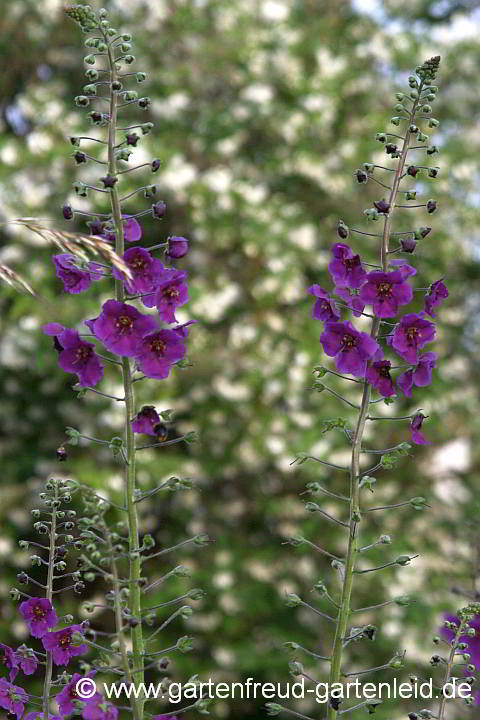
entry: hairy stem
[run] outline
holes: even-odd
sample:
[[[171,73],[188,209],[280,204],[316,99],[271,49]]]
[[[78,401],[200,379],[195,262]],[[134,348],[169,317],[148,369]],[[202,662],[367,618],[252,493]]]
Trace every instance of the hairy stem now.
[[[129,358],[122,356],[122,369],[125,403],[125,434],[127,466],[126,473],[125,502],[128,514],[129,536],[129,548],[131,553],[139,547],[139,539],[137,509],[134,500],[136,478],[135,467],[135,449],[134,436],[131,423],[135,413],[135,404],[131,369]],[[108,171],[111,176],[116,176],[116,159],[115,154],[117,115],[117,95],[111,85],[117,78],[117,72],[115,64],[114,51],[109,43],[108,48],[108,59],[110,74],[110,112],[108,135]],[[140,620],[141,614],[140,580],[141,566],[139,552],[134,552],[130,560],[130,608],[133,616]],[[144,646],[142,624],[138,621],[138,625],[131,630],[133,663],[133,675],[137,683],[142,683],[144,679]],[[123,256],[124,250],[124,230],[120,202],[116,187],[110,190],[111,205],[116,237],[115,251],[118,255]],[[132,710],[135,720],[141,720],[143,713],[144,698],[131,699]],[[117,279],[115,283],[116,299],[121,302],[126,298],[122,279]]]
[[[445,674],[443,682],[443,688],[449,682],[451,678],[457,644],[459,641],[461,635],[461,631],[462,623],[460,623],[457,630],[456,635],[453,641],[446,667]],[[444,720],[445,714],[446,704],[447,700],[443,692],[442,695],[439,706],[438,716],[438,720]]]
[[[330,687],[339,682],[342,675],[341,668],[344,644],[351,612],[351,598],[356,559],[359,548],[358,537],[358,524],[360,520],[360,457],[363,437],[371,394],[371,385],[365,382],[362,398],[353,439],[350,470],[350,499],[349,536],[345,564],[340,608],[336,620],[336,629],[332,654],[330,675],[329,679]],[[387,270],[388,251],[392,217],[399,187],[403,174],[409,146],[410,136],[408,125],[413,122],[418,104],[418,98],[413,104],[407,124],[405,136],[400,157],[397,166],[388,200],[391,209],[385,216],[383,232],[381,237],[380,260],[383,271]],[[380,320],[374,317],[371,328],[371,336],[376,339],[379,332]],[[329,705],[327,715],[327,720],[336,720],[338,711]],[[419,98],[422,88],[421,83],[418,93]]]
[[[55,543],[57,516],[56,502],[52,503],[52,518],[50,532],[50,539],[48,565],[46,588],[46,598],[52,603],[53,591],[53,585],[55,549]],[[51,685],[53,664],[51,651],[46,651],[46,663],[43,696],[43,712],[44,720],[48,720],[49,714],[49,700]],[[55,482],[54,500],[58,501],[58,488]]]

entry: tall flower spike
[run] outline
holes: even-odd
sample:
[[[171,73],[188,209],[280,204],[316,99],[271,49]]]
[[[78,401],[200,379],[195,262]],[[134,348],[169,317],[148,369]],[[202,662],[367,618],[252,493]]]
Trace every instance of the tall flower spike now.
[[[409,78],[411,94],[398,93],[392,124],[405,126],[403,135],[379,132],[375,138],[383,144],[393,166],[386,167],[367,162],[354,176],[360,185],[364,185],[376,170],[389,172],[389,184],[378,181],[390,192],[363,213],[366,220],[384,225],[378,234],[349,227],[341,220],[336,228],[341,241],[360,233],[379,240],[376,257],[369,257],[367,263],[345,242],[334,242],[328,268],[336,287],[333,292],[345,302],[332,305],[327,291],[315,284],[309,290],[317,299],[312,316],[325,322],[320,342],[326,355],[335,359],[335,371],[319,365],[315,370],[322,382],[314,382],[314,391],[328,391],[357,413],[351,429],[348,419],[340,418],[324,424],[324,432],[337,428],[343,429],[346,441],[351,445],[351,460],[348,468],[305,453],[296,458],[299,464],[311,459],[326,467],[330,472],[349,473],[349,492],[340,496],[313,482],[307,485],[308,494],[320,492],[349,504],[348,516],[339,517],[322,509],[318,503],[307,501],[306,509],[327,522],[336,524],[346,531],[346,546],[340,557],[321,547],[313,546],[332,560],[332,565],[339,573],[341,592],[335,597],[323,581],[314,587],[331,607],[328,615],[297,595],[290,593],[286,600],[288,606],[314,610],[334,624],[335,634],[331,653],[319,659],[330,664],[329,688],[336,688],[343,677],[389,668],[403,667],[403,657],[400,653],[380,667],[346,673],[345,648],[351,641],[374,640],[376,629],[373,625],[352,626],[352,613],[363,608],[352,609],[352,588],[365,574],[389,568],[407,566],[414,558],[409,555],[402,555],[373,567],[364,567],[365,552],[378,545],[390,545],[391,538],[383,534],[378,543],[361,547],[360,532],[369,516],[368,497],[364,502],[362,491],[375,491],[375,471],[392,469],[411,447],[409,443],[400,443],[392,448],[368,450],[362,444],[367,423],[385,419],[410,424],[412,443],[430,445],[422,430],[426,416],[421,412],[399,417],[371,412],[372,405],[383,398],[388,406],[392,403],[398,387],[409,398],[413,387],[427,386],[431,381],[437,355],[432,351],[419,352],[435,339],[436,325],[425,317],[447,296],[440,280],[433,284],[425,299],[425,312],[414,312],[406,308],[413,300],[413,285],[416,269],[404,260],[391,260],[391,253],[403,251],[410,254],[429,234],[432,228],[423,226],[404,233],[410,239],[391,249],[389,243],[397,237],[392,224],[398,213],[416,208],[430,215],[437,207],[434,200],[412,205],[407,203],[417,198],[417,190],[408,185],[419,175],[437,176],[439,169],[426,166],[408,152],[428,152],[427,138],[421,128],[425,120],[433,128],[429,103],[437,92],[430,84],[438,71],[439,58],[435,56],[417,69],[417,75]],[[347,713],[363,705],[372,713],[378,701],[352,705],[332,695],[328,699],[327,720],[336,720],[339,714]],[[353,400],[328,387],[324,380],[329,372],[349,381],[348,390],[358,388],[362,393]],[[419,497],[412,500],[374,509],[378,511],[409,505],[416,510],[426,509],[426,498]],[[348,318],[364,314],[371,318],[369,333],[356,328]],[[270,715],[294,712],[276,703],[270,703],[267,709]],[[372,451],[377,458],[370,468],[361,468],[360,459]],[[410,365],[396,379],[397,365],[394,352]],[[292,674],[307,677],[296,657],[290,665]],[[294,547],[312,543],[304,537],[292,537],[288,542]],[[378,603],[380,607],[389,603],[408,604],[408,599],[399,598]],[[297,652],[304,649],[292,641],[286,645]],[[434,715],[413,713],[409,717],[413,720]],[[343,312],[343,317],[332,319],[334,307]],[[364,313],[364,306],[372,305],[373,314]],[[376,269],[367,274],[363,266],[372,266]],[[380,393],[380,398],[372,400],[373,391]]]

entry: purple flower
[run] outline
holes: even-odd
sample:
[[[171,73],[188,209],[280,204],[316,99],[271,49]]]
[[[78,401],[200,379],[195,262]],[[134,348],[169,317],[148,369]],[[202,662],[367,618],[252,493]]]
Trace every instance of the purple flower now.
[[[3,657],[1,657],[0,662],[4,665],[10,670],[9,677],[9,681],[12,683],[18,673],[19,667],[19,659],[15,651],[7,645],[0,643],[0,648],[3,652]]]
[[[34,652],[31,648],[26,647],[25,645],[20,645],[15,652],[17,660],[22,671],[26,675],[31,675],[35,673],[37,669],[38,665],[38,661],[36,656]]]
[[[92,698],[88,699],[85,704],[82,715],[84,720],[117,720],[118,716],[118,709],[111,703],[106,701],[101,693],[95,693]]]
[[[334,287],[334,293],[343,299],[352,311],[355,317],[360,317],[363,312],[365,307],[365,303],[361,300],[359,295],[347,288]]]
[[[390,266],[394,267],[397,271],[401,273],[404,280],[405,280],[409,277],[416,275],[416,268],[408,264],[407,260],[403,259],[396,259],[389,262]]]
[[[25,690],[9,682],[4,678],[0,678],[0,706],[11,713],[16,715],[17,719],[18,720],[23,716],[25,704],[28,702],[28,696]]]
[[[107,349],[119,355],[130,357],[135,355],[140,341],[146,334],[152,332],[157,326],[155,318],[141,313],[133,306],[114,300],[109,300],[104,303],[101,314],[93,323],[93,331],[96,337],[102,340]]]
[[[387,397],[395,394],[394,384],[390,375],[391,362],[387,360],[384,359],[373,362],[371,366],[367,367],[365,378],[382,396]]]
[[[55,346],[59,353],[58,362],[63,371],[75,373],[79,380],[80,386],[94,386],[103,378],[104,372],[104,366],[95,352],[95,346],[91,343],[86,342],[81,339],[77,331],[71,329],[67,329],[57,323],[49,323],[43,327],[44,333],[48,335],[53,335],[55,339]]]
[[[184,305],[188,300],[188,288],[186,283],[187,273],[185,272],[172,269],[164,269],[158,285],[153,304],[157,307],[161,319],[167,323],[177,322],[175,315],[175,309],[179,306]],[[142,299],[147,307],[152,307],[148,303],[151,296]]]
[[[426,313],[432,317],[436,317],[436,314],[434,310],[435,307],[442,304],[444,300],[448,297],[448,290],[442,279],[441,279],[434,282],[430,287],[429,292],[425,296],[425,301],[424,308]]]
[[[132,273],[132,279],[127,278],[116,268],[112,268],[112,273],[115,278],[123,280],[126,288],[129,293],[151,293],[155,291],[157,279],[164,269],[163,263],[159,260],[151,256],[147,249],[138,246],[129,249],[124,253],[123,258]]]
[[[85,677],[91,678],[95,676],[96,671],[94,670],[85,675],[78,673],[74,673],[71,679],[64,687],[61,692],[56,695],[55,699],[58,705],[61,716],[71,715],[75,710],[76,708],[75,700],[80,700],[76,691],[76,686],[79,680]]]
[[[425,445],[429,445],[432,443],[427,440],[421,430],[424,419],[428,416],[424,416],[422,413],[417,413],[413,418],[411,422],[410,427],[412,435],[412,441],[416,444]]]
[[[34,637],[41,638],[57,623],[57,617],[56,612],[50,600],[43,598],[31,598],[26,601],[22,602],[20,606],[20,612],[27,623],[30,634]]]
[[[373,271],[367,275],[367,281],[362,287],[360,291],[360,298],[363,302],[372,304],[375,315],[380,318],[386,318],[395,317],[400,305],[408,304],[412,300],[413,294],[412,287],[405,280],[401,271],[398,270],[390,272]]]
[[[160,417],[153,406],[144,406],[138,413],[134,420],[132,422],[132,428],[135,433],[157,436],[159,431],[163,431],[164,426]]]
[[[398,377],[397,383],[407,397],[412,397],[412,391],[413,385],[423,387],[432,383],[432,371],[436,366],[436,352],[427,352],[420,357],[415,368],[407,371]]]
[[[315,284],[308,288],[308,293],[317,298],[314,304],[312,312],[312,317],[323,321],[340,320],[340,314],[334,302],[330,297],[327,291],[322,288],[317,284]]]
[[[422,348],[428,343],[434,340],[435,336],[435,324],[425,319],[423,311],[420,313],[411,313],[404,316],[396,326],[393,335],[389,338],[389,342],[398,354],[410,363],[416,364],[418,357],[418,350]]]
[[[142,228],[136,219],[127,215],[122,215],[123,221],[124,237],[125,241],[132,243],[137,242],[142,238]],[[103,232],[104,237],[111,242],[115,242],[116,236],[115,230],[108,229]]]
[[[140,343],[135,358],[140,369],[146,376],[151,378],[162,379],[167,377],[171,368],[174,363],[179,361],[185,356],[186,350],[181,334],[174,330],[162,329],[143,338]]]
[[[364,377],[367,360],[371,359],[379,349],[377,342],[367,333],[357,331],[349,321],[345,322],[327,322],[325,330],[319,338],[326,354],[336,359],[336,367],[341,372],[350,373],[357,377]]]
[[[44,715],[43,711],[39,712],[40,711],[34,711],[29,713],[25,716],[23,720],[44,720]],[[58,715],[54,715],[48,714],[48,720],[64,720],[64,717]]]
[[[333,257],[328,266],[329,271],[336,285],[340,287],[358,288],[362,286],[366,278],[366,272],[363,267],[359,255],[355,255],[349,246],[343,243],[335,243],[332,248],[332,253]]]
[[[75,645],[73,639],[74,632],[83,634],[84,631],[81,625],[72,625],[55,632],[50,632],[42,637],[42,642],[46,651],[52,652],[53,662],[57,665],[67,665],[72,657],[78,656],[87,653],[89,647],[85,644]]]
[[[174,259],[178,259],[184,257],[188,252],[188,240],[181,236],[173,236],[168,238],[168,246],[166,252],[167,256]]]
[[[87,291],[90,287],[93,280],[100,280],[104,276],[95,263],[89,263],[90,270],[81,270],[76,265],[76,259],[74,255],[70,254],[61,254],[51,257],[56,269],[56,276],[62,280],[65,291],[71,294],[78,294]]]

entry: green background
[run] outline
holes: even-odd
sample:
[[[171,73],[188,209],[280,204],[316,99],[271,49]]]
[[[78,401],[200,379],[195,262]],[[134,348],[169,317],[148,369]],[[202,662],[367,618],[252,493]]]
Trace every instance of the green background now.
[[[386,532],[393,540],[367,558],[377,565],[403,553],[421,555],[410,567],[384,571],[355,581],[354,606],[367,606],[407,592],[417,601],[406,609],[393,605],[361,618],[378,626],[377,641],[355,643],[347,667],[357,669],[381,665],[397,651],[409,650],[401,678],[412,672],[429,675],[428,657],[436,650],[430,641],[444,611],[455,609],[476,592],[478,569],[479,292],[478,203],[480,17],[477,2],[393,1],[367,7],[345,1],[221,0],[107,3],[117,26],[134,34],[135,69],[146,71],[151,110],[140,117],[155,122],[155,130],[142,140],[142,152],[162,160],[157,196],[168,203],[165,221],[143,221],[145,244],[161,243],[169,234],[185,235],[191,242],[191,253],[178,264],[189,273],[190,302],[178,317],[199,321],[189,334],[189,368],[175,371],[167,381],[142,383],[137,400],[175,411],[171,436],[196,429],[200,442],[142,454],[138,482],[147,489],[173,474],[195,478],[196,491],[161,495],[142,511],[142,528],[154,535],[160,547],[206,531],[216,542],[204,549],[178,551],[173,562],[191,567],[192,579],[175,579],[151,599],[158,602],[196,586],[207,592],[190,620],[163,633],[159,647],[168,647],[181,634],[195,636],[193,653],[173,656],[172,678],[184,680],[194,673],[219,680],[289,681],[288,660],[297,657],[315,679],[326,680],[326,667],[299,653],[290,658],[281,645],[291,640],[320,654],[328,654],[333,638],[328,624],[306,609],[285,607],[284,592],[295,592],[324,611],[329,607],[310,590],[322,578],[336,595],[339,583],[326,557],[282,542],[298,532],[339,555],[344,534],[317,515],[306,515],[300,495],[307,481],[318,480],[337,492],[346,492],[344,478],[313,463],[291,466],[296,453],[305,451],[343,461],[349,448],[340,431],[323,434],[323,421],[336,416],[354,417],[331,396],[311,390],[313,366],[324,361],[306,287],[315,282],[330,288],[327,265],[338,219],[363,228],[362,211],[382,196],[374,183],[358,187],[352,173],[363,162],[382,155],[374,133],[389,127],[396,91],[405,89],[407,75],[428,56],[442,54],[434,114],[442,122],[434,141],[441,147],[439,179],[418,183],[425,198],[436,197],[440,209],[427,221],[435,228],[415,252],[416,284],[423,287],[444,275],[451,295],[438,317],[438,365],[432,386],[394,404],[400,416],[423,407],[431,448],[414,448],[393,472],[378,473],[374,506],[423,495],[433,507],[425,514],[406,509],[372,514],[361,527],[364,545]],[[68,425],[107,440],[122,429],[118,410],[94,394],[77,400],[40,326],[51,319],[72,326],[95,314],[107,294],[97,283],[87,295],[65,296],[51,264],[52,249],[24,230],[3,224],[0,230],[0,260],[26,278],[42,298],[39,302],[3,286],[0,296],[0,405],[1,641],[18,642],[24,629],[7,594],[19,569],[28,566],[27,555],[18,549],[18,539],[31,536],[30,510],[47,475],[60,471],[118,500],[121,468],[109,452],[85,445],[70,449],[69,463],[59,466],[54,455]],[[67,137],[87,131],[86,115],[72,104],[84,83],[81,33],[64,15],[59,2],[2,1],[0,27],[0,189],[2,222],[27,216],[51,220],[53,227],[84,232],[82,222],[65,223],[60,210],[78,176]],[[211,712],[218,718],[263,718],[263,699],[245,701],[218,701]],[[386,448],[409,438],[408,426],[400,423],[378,423],[366,440],[369,447]],[[379,720],[398,720],[420,704],[396,701],[377,710]],[[397,220],[397,228],[427,224],[423,209]],[[322,718],[323,708],[310,701],[291,704],[299,711]],[[378,252],[371,238],[354,245],[372,263]],[[141,195],[132,212],[149,206]],[[367,679],[389,679],[391,670]],[[65,608],[72,608],[77,599],[65,597]],[[112,373],[108,386],[119,388]]]

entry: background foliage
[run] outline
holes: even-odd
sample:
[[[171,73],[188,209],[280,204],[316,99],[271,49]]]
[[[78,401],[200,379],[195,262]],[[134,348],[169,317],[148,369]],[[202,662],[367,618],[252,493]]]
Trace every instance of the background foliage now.
[[[361,607],[408,591],[418,602],[407,608],[389,607],[361,619],[379,623],[377,642],[353,647],[352,667],[379,666],[397,650],[408,649],[407,673],[422,666],[433,651],[430,640],[441,614],[464,602],[458,593],[475,593],[478,560],[479,368],[478,132],[479,2],[350,2],[346,0],[167,0],[103,2],[134,35],[138,69],[147,70],[155,132],[145,137],[144,152],[164,162],[158,183],[169,210],[163,223],[143,222],[149,245],[179,233],[191,239],[192,250],[181,266],[189,271],[191,295],[187,316],[198,319],[189,342],[191,365],[157,387],[156,394],[138,398],[175,411],[174,433],[197,429],[201,442],[143,454],[139,479],[145,489],[174,473],[196,478],[199,491],[165,496],[147,508],[142,522],[162,546],[204,530],[217,541],[201,553],[179,552],[177,561],[191,566],[193,578],[166,589],[172,595],[184,585],[204,588],[208,593],[187,625],[197,639],[194,653],[176,659],[176,674],[185,678],[194,672],[224,680],[287,681],[289,657],[278,650],[289,639],[323,654],[331,644],[330,628],[302,610],[284,607],[285,589],[308,598],[314,582],[323,577],[335,591],[337,582],[326,558],[282,544],[287,536],[300,532],[335,553],[341,552],[343,536],[316,516],[306,516],[299,495],[307,481],[320,479],[335,491],[343,491],[343,479],[308,464],[290,466],[296,452],[308,451],[341,460],[348,447],[340,432],[322,433],[325,419],[346,414],[332,397],[312,391],[312,367],[321,360],[318,322],[313,320],[305,288],[313,282],[329,287],[327,263],[338,217],[359,227],[362,210],[380,196],[372,183],[358,188],[352,173],[363,161],[384,156],[373,135],[387,126],[397,90],[413,67],[434,53],[443,55],[435,117],[440,117],[441,177],[424,191],[440,201],[433,228],[415,257],[421,284],[446,276],[451,296],[440,317],[437,350],[441,358],[432,389],[394,405],[403,414],[422,406],[429,417],[427,433],[436,444],[406,459],[394,472],[377,475],[376,505],[424,494],[433,507],[427,514],[403,510],[389,514],[387,527],[370,522],[365,543],[388,531],[394,543],[371,557],[422,552],[413,565],[357,584],[354,603]],[[35,506],[35,492],[49,472],[64,472],[116,498],[121,487],[120,468],[110,455],[87,447],[73,448],[67,465],[58,466],[54,457],[66,424],[106,439],[119,431],[120,417],[96,395],[76,401],[71,378],[58,369],[49,341],[40,330],[53,311],[68,326],[79,322],[99,301],[93,296],[66,297],[54,275],[50,249],[25,232],[4,224],[0,229],[0,260],[18,269],[44,298],[40,304],[2,287],[0,302],[2,404],[0,408],[2,567],[1,641],[22,633],[6,594],[25,558],[16,541],[31,532],[29,509]],[[55,0],[3,2],[0,20],[0,159],[1,221],[21,216],[51,218],[58,227],[67,227],[59,212],[76,175],[67,137],[88,127],[72,102],[84,82],[80,37]],[[217,702],[214,712],[219,717],[256,718],[264,714],[261,702]],[[384,448],[408,438],[407,427],[380,422],[371,446]],[[378,710],[380,720],[405,716],[399,705]],[[355,245],[370,258],[376,250],[370,242]],[[426,222],[420,209],[414,224]]]

